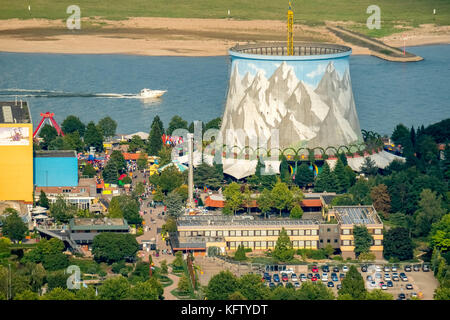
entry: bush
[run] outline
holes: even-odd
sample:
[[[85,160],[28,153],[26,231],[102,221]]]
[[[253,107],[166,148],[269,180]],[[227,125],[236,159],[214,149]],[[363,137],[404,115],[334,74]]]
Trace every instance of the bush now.
[[[111,267],[113,273],[119,274],[121,271],[121,269],[125,268],[125,261],[120,261],[112,264],[112,269]]]

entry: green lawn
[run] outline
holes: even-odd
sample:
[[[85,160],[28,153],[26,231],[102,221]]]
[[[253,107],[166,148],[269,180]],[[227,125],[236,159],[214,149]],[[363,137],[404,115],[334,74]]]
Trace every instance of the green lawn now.
[[[158,0],[95,0],[80,0],[75,2],[71,0],[0,0],[0,19],[16,18],[25,19],[34,18],[65,19],[70,15],[66,13],[66,8],[70,5],[75,4],[80,6],[82,17],[89,17],[98,16],[109,19],[120,20],[129,17],[225,18],[229,9],[232,18],[244,20],[259,19],[286,20],[288,1],[258,0],[180,0],[176,1]],[[365,23],[369,15],[365,12],[369,5],[376,4],[381,8],[381,15],[382,23],[392,26],[394,22],[414,26],[424,23],[435,23],[439,25],[448,25],[450,21],[450,1],[446,0],[380,0],[374,1],[370,0],[294,0],[294,22],[312,25],[323,24],[323,20],[338,21],[352,21],[360,23]],[[432,9],[437,8],[437,15],[433,18]],[[31,15],[28,11],[28,3],[31,3]]]

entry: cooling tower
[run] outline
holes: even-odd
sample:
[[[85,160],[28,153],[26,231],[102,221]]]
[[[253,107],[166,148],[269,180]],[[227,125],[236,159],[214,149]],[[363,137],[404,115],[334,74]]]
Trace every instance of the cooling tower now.
[[[227,142],[242,148],[246,146],[246,140],[256,139],[270,139],[271,129],[278,129],[280,148],[296,148],[336,147],[362,143],[363,141],[353,96],[349,68],[349,56],[352,50],[348,47],[331,44],[295,44],[293,56],[285,56],[286,48],[284,44],[258,44],[232,47],[229,52],[232,60],[228,94],[221,130],[223,136],[233,137]]]
[[[350,47],[332,44],[295,43],[293,56],[286,56],[286,45],[279,43],[263,43],[258,44],[235,46],[228,51],[231,57],[231,72],[226,105],[221,128],[221,134],[226,140],[224,144],[242,149],[249,145],[251,141],[271,141],[274,130],[278,130],[279,149],[323,148],[363,144],[363,139],[353,97],[349,67]],[[224,158],[224,170],[228,166]]]

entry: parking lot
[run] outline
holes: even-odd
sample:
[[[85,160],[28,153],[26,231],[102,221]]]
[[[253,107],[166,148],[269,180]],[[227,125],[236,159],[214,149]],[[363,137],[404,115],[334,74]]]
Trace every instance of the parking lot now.
[[[433,271],[422,271],[422,265],[410,265],[410,270],[401,266],[390,265],[385,269],[385,265],[366,265],[362,268],[358,265],[358,270],[364,278],[366,290],[381,289],[393,295],[394,299],[400,299],[404,294],[403,300],[407,300],[414,296],[424,300],[432,300],[434,292],[438,285],[438,281],[434,278]],[[305,273],[295,273],[292,271],[266,272],[266,284],[272,288],[290,283],[298,289],[304,281],[320,281],[326,285],[337,295],[338,290],[345,275],[348,270],[349,266],[317,266],[310,266]],[[284,273],[287,277],[283,278]]]

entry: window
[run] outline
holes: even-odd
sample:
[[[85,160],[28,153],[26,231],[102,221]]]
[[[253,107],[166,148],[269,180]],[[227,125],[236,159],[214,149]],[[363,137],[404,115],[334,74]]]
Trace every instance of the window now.
[[[300,231],[299,229],[299,235],[302,236],[305,234],[305,230],[301,229]]]
[[[315,230],[311,230],[311,234],[313,235],[317,235],[317,230],[313,229]]]
[[[243,246],[247,248],[248,247],[248,243],[249,242],[245,241],[241,243],[243,244]]]
[[[292,232],[291,230],[286,230],[287,235],[290,236]]]
[[[223,231],[217,231],[217,236],[223,236]]]
[[[293,235],[296,236],[300,233],[299,232],[298,230],[293,230]]]
[[[334,243],[338,243],[338,239],[334,239]]]
[[[342,232],[343,235],[349,235],[350,233],[350,229],[343,229]]]
[[[330,239],[327,239],[327,243],[330,243]]]
[[[270,246],[270,248],[274,246],[274,242],[272,241],[268,241],[267,243],[269,248]]]
[[[377,245],[381,245],[381,240],[376,239],[374,242],[374,245],[379,246]]]
[[[229,231],[228,230],[224,230],[226,231],[223,231],[223,236],[228,236],[229,235]]]
[[[214,237],[216,236],[216,231],[214,230],[212,231],[211,232],[211,236]]]
[[[305,240],[305,244],[306,248],[310,248],[311,246],[311,241],[307,240],[306,242]]]
[[[304,242],[305,241],[301,240],[299,242],[299,248],[304,248]]]
[[[248,236],[254,236],[254,231],[253,230],[249,230],[248,232]]]
[[[267,248],[267,242],[265,241],[261,241],[261,248]]]
[[[323,243],[323,239],[320,239],[320,243]]]
[[[274,235],[278,236],[280,232],[280,230],[275,230],[273,231]]]
[[[336,234],[338,232],[338,228],[335,228],[334,231]]]
[[[261,235],[261,231],[260,230],[256,230],[255,232],[255,236],[260,236]]]
[[[294,239],[293,244],[294,247],[298,247],[298,242],[299,241],[295,240]]]
[[[350,240],[343,240],[342,243],[342,245],[347,246],[351,245],[350,244]]]
[[[197,231],[193,231],[192,234],[192,236],[197,236],[198,234],[198,232]]]
[[[236,231],[234,230],[230,230],[229,233],[230,236],[235,236],[236,235]]]
[[[242,232],[242,236],[248,236],[248,231],[247,230],[243,230]]]
[[[236,236],[241,236],[241,230],[236,230]]]
[[[236,246],[236,242],[232,241],[231,243],[230,241],[230,247],[235,248]]]
[[[248,247],[253,249],[254,247],[254,242],[253,241],[249,241],[248,243]]]
[[[267,233],[268,237],[269,236],[275,235],[274,234],[273,230],[268,230]]]
[[[205,236],[209,237],[210,235],[210,231],[205,231]]]
[[[317,248],[317,241],[313,240],[312,242],[311,240],[311,247],[313,248]]]
[[[327,228],[327,232],[330,232],[332,230],[329,228]]]
[[[181,231],[180,233],[180,237],[185,237],[186,232]]]
[[[255,243],[255,247],[259,248],[260,246],[261,248],[261,242],[260,241],[256,241]]]
[[[381,234],[382,232],[382,230],[380,229],[374,229],[374,233],[377,234]]]
[[[266,236],[267,234],[267,230],[261,230],[261,236]]]
[[[312,230],[309,229],[305,230],[305,235],[311,235],[311,231]]]

